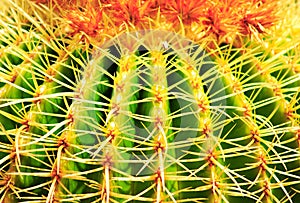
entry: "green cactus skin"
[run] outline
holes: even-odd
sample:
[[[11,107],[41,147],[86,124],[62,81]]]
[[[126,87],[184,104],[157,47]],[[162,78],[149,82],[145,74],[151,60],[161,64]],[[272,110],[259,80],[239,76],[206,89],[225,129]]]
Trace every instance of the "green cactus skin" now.
[[[201,44],[196,44],[174,33],[159,30],[129,33],[116,37],[105,46],[99,47],[88,46],[79,39],[66,37],[61,27],[57,27],[37,17],[50,11],[35,5],[34,14],[13,3],[9,3],[12,7],[11,12],[1,14],[0,29],[0,202],[6,203],[102,202],[234,202],[257,203],[285,202],[294,203],[300,202],[300,159],[299,94],[300,88],[299,65],[300,41],[290,36],[280,40],[266,38],[264,43],[249,39],[240,47],[229,44],[215,45],[214,49],[206,48],[213,42],[205,41]]]

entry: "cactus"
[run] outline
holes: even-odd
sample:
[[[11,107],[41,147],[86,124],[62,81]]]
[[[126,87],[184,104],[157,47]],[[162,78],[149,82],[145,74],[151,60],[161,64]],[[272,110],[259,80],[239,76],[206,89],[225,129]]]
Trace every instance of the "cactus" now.
[[[0,17],[0,202],[6,203],[21,202],[169,202],[245,202],[254,203],[284,202],[295,203],[300,201],[300,128],[299,124],[300,86],[300,45],[298,9],[299,3],[295,1],[198,1],[194,0],[186,1],[142,1],[34,0],[5,0]]]

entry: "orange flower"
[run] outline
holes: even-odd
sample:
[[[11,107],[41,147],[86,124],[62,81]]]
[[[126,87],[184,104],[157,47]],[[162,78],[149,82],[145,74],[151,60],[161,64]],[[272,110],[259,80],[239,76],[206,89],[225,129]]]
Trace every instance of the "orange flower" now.
[[[189,25],[193,22],[199,22],[201,16],[202,17],[203,16],[203,12],[205,8],[206,4],[205,5],[206,0],[166,0],[162,1],[159,1],[159,6],[160,4],[162,14],[165,15],[169,22],[174,22],[175,24],[179,23],[179,18],[185,25]]]
[[[103,8],[101,5],[100,1],[96,0],[32,0],[38,3],[49,4],[47,5],[52,7],[56,13],[65,19],[69,21],[70,26],[72,29],[72,34],[83,32],[90,36],[95,37],[102,27],[102,20]]]
[[[131,24],[136,25],[134,26],[140,25],[146,22],[150,12],[151,8],[150,6],[152,2],[151,0],[142,1],[130,0],[118,0],[111,3],[110,15],[114,18],[115,26],[119,26],[124,23]]]
[[[278,9],[276,5],[276,1],[266,0],[265,1],[257,0],[247,1],[249,0],[221,0],[217,1],[211,1],[207,4],[207,8],[205,14],[204,20],[201,22],[204,27],[207,36],[213,35],[219,40],[226,40],[230,38],[233,39],[238,35],[253,35],[257,38],[259,38],[258,34],[263,33],[269,28],[274,25],[277,21],[276,13]]]
[[[102,28],[102,23],[101,25],[102,19],[102,8],[95,8],[88,6],[87,8],[83,9],[79,9],[77,8],[68,10],[68,14],[67,12],[66,17],[70,21],[70,25],[73,29],[73,33],[76,33],[83,32],[90,36],[94,37],[98,34],[100,29]]]
[[[230,35],[234,35],[236,32],[238,27],[237,24],[237,18],[238,16],[235,10],[235,8],[237,8],[235,4],[237,1],[224,1],[220,0],[219,2],[210,2],[210,6],[209,4],[208,7],[205,12],[205,17],[204,17],[202,22],[201,22],[204,27],[205,32],[207,33],[206,36],[214,36],[218,39],[220,39],[226,36]]]
[[[265,1],[254,0],[251,5],[245,5],[242,7],[241,14],[242,17],[239,22],[241,31],[239,31],[243,34],[248,35],[259,33],[264,33],[266,29],[270,28],[272,26],[277,22],[278,18],[276,12],[278,11],[278,7],[276,3],[276,1],[269,1],[265,0]]]
[[[128,28],[127,24],[137,29],[147,29],[151,28],[151,24],[162,26],[166,25],[166,29],[177,29],[181,22],[186,32],[191,34],[193,39],[197,36],[199,38],[211,36],[219,42],[224,41],[233,40],[238,36],[253,35],[259,39],[259,34],[264,32],[275,24],[278,19],[277,14],[278,8],[276,0],[32,0],[40,3],[44,2],[51,3],[55,9],[59,11],[60,15],[70,21],[70,24],[74,33],[83,32],[90,36],[96,36],[100,31],[107,35],[107,32],[118,33]]]

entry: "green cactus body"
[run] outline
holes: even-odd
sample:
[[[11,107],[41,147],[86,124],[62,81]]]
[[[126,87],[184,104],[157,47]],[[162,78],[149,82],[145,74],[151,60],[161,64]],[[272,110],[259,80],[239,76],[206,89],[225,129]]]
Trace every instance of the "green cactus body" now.
[[[42,16],[54,11],[25,0],[29,4],[19,5],[11,1],[4,1],[12,8],[1,13],[0,19],[0,202],[6,203],[21,202],[41,203],[64,202],[157,202],[233,202],[257,203],[286,202],[295,203],[300,201],[300,167],[299,88],[300,84],[299,69],[299,39],[293,38],[293,33],[283,34],[282,38],[264,38],[260,40],[245,37],[241,42],[217,44],[212,38],[197,43],[173,32],[163,31],[158,29],[128,32],[118,35],[100,46],[95,45],[84,38],[84,34],[69,37],[65,30],[53,21],[44,20]]]

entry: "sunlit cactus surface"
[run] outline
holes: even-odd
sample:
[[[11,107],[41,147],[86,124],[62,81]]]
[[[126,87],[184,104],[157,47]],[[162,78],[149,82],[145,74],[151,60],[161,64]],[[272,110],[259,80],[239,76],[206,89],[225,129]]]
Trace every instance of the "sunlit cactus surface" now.
[[[2,0],[0,12],[0,203],[56,203],[60,202],[77,203],[119,203],[123,202],[188,203],[198,202],[221,203],[300,203],[300,21],[298,1],[220,0],[140,0]]]

